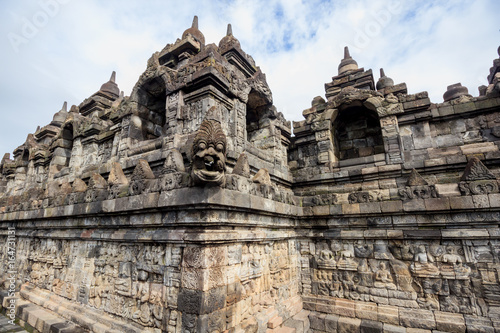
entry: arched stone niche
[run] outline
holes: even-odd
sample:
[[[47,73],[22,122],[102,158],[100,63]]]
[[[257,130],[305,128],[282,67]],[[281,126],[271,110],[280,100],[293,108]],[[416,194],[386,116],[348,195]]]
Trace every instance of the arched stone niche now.
[[[64,164],[61,161],[61,165],[65,166],[65,167],[69,166],[73,147],[74,135],[74,130],[72,122],[68,122],[63,125],[61,132],[61,136],[62,140],[58,147],[63,150],[58,153],[55,152],[54,155],[63,157],[65,159]]]
[[[334,153],[339,161],[353,158],[364,157],[384,153],[384,144],[380,125],[380,121],[376,113],[362,106],[352,106],[337,113],[337,117],[332,124],[332,137],[335,149]]]
[[[136,109],[131,119],[130,136],[131,137],[140,141],[155,139],[164,135],[166,128],[166,109],[167,91],[165,82],[161,76],[155,76],[143,80],[143,83],[137,85],[132,94],[131,100],[136,103]]]
[[[262,131],[263,124],[261,122],[264,114],[269,107],[269,103],[262,94],[253,89],[252,89],[248,95],[248,100],[246,106],[246,138],[248,142],[252,142],[256,140],[259,136]]]
[[[358,163],[366,163],[372,160],[362,158],[385,153],[385,162],[390,163],[402,163],[399,141],[399,131],[396,114],[403,112],[403,108],[395,96],[389,95],[385,98],[377,92],[352,88],[345,88],[344,91],[328,102],[328,108],[324,115],[331,120],[331,137],[333,153],[333,163],[349,159],[360,158]]]

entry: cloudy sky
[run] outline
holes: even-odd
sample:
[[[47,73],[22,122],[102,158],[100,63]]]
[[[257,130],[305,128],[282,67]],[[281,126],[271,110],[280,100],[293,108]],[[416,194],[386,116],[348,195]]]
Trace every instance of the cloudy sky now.
[[[128,96],[152,53],[175,41],[191,23],[194,15],[199,15],[199,25],[207,43],[217,43],[225,35],[227,23],[232,23],[233,33],[239,40],[244,51],[251,55],[267,76],[276,107],[290,120],[302,120],[302,110],[309,107],[312,99],[318,95],[324,96],[324,84],[336,75],[345,44],[349,46],[353,57],[361,67],[373,69],[377,81],[380,67],[397,83],[406,82],[410,94],[428,90],[432,102],[440,103],[447,86],[460,81],[474,97],[478,95],[477,87],[484,84],[500,43],[499,0],[442,1],[394,0],[310,0],[237,0],[183,1],[161,0],[138,1],[130,0],[52,0],[28,1],[0,0],[0,92],[0,154],[11,152],[25,141],[27,134],[35,132],[37,125],[47,125],[64,102],[77,105],[99,89],[100,85],[108,80],[113,69],[117,72],[117,84]]]

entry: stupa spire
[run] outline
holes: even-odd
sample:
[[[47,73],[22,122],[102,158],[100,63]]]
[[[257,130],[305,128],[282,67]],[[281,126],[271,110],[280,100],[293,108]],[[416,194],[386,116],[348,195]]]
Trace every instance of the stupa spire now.
[[[340,64],[339,65],[338,69],[339,75],[345,72],[347,72],[353,70],[357,70],[358,68],[357,62],[350,56],[349,50],[347,46],[345,46],[344,51],[344,59],[342,59]]]

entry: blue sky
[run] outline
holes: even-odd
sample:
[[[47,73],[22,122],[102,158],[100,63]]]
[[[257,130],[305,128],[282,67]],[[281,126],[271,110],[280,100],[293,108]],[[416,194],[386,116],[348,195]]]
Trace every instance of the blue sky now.
[[[25,141],[27,134],[49,123],[65,101],[77,105],[98,90],[101,84],[107,81],[113,69],[117,72],[117,84],[128,96],[152,53],[175,41],[190,26],[194,15],[199,15],[199,25],[207,43],[218,43],[225,34],[227,22],[232,24],[234,34],[239,40],[244,51],[251,55],[266,75],[273,94],[274,103],[287,119],[298,121],[315,96],[324,96],[324,84],[336,75],[345,44],[349,46],[353,57],[361,67],[373,69],[377,81],[380,66],[397,83],[406,82],[410,93],[428,91],[432,102],[440,103],[447,86],[459,82],[468,87],[473,97],[478,95],[477,87],[484,84],[500,43],[499,0],[461,1],[405,1],[401,0],[317,1],[283,0],[225,1],[221,0],[203,1],[139,1],[55,0],[25,1],[1,0],[0,5],[0,58],[2,62],[0,77],[1,98],[0,103],[0,154],[11,152]]]

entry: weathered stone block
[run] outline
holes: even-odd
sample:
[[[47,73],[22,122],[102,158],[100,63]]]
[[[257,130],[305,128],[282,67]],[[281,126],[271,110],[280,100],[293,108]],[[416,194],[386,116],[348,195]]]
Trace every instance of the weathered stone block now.
[[[191,314],[201,314],[203,310],[203,292],[200,290],[193,290],[189,289],[181,288],[178,298],[177,304],[180,311]]]
[[[461,197],[451,197],[449,198],[450,204],[450,208],[459,210],[460,209],[474,209],[475,207],[471,196],[465,196]]]
[[[325,318],[325,331],[328,332],[337,332],[338,326],[338,321],[340,317],[336,315],[331,314],[327,314]]]
[[[355,305],[356,317],[360,319],[378,320],[377,307],[378,306],[374,303],[362,302],[358,301]]]
[[[367,203],[360,203],[359,205],[360,213],[363,214],[367,214],[380,213],[381,211],[381,207],[380,203],[376,202],[369,202]]]
[[[449,199],[445,197],[446,198],[436,198],[424,199],[426,209],[429,211],[448,210],[450,209],[450,204]]]
[[[310,328],[315,330],[324,331],[325,331],[325,321],[326,315],[313,312],[309,314]]]
[[[489,208],[490,206],[489,202],[488,195],[473,195],[472,198],[473,203],[475,208]]]
[[[383,332],[386,333],[407,333],[406,328],[399,326],[398,326],[385,323],[383,325]]]
[[[474,143],[465,145],[460,147],[461,150],[464,155],[468,155],[475,154],[490,152],[494,151],[498,151],[498,147],[492,142],[482,142],[480,143]]]
[[[356,315],[355,306],[355,302],[351,300],[336,298],[335,301],[335,314],[345,317],[355,317]]]
[[[352,333],[358,333],[360,332],[361,320],[356,318],[340,317],[338,321],[338,330],[339,332]]]
[[[426,329],[436,329],[436,323],[433,312],[428,310],[418,309],[400,309],[399,313],[400,325],[407,327],[419,328]]]
[[[480,333],[494,333],[495,329],[493,328],[491,320],[489,318],[473,316],[469,315],[464,315],[467,329],[467,332]]]
[[[372,320],[366,319],[362,319],[361,322],[360,329],[360,333],[382,333],[383,331],[383,323]]]
[[[465,320],[462,314],[458,314],[446,312],[436,311],[434,313],[436,321],[436,325],[437,329],[446,332],[463,333],[466,331]]]
[[[448,105],[448,106],[439,107],[438,110],[440,116],[443,117],[454,114],[454,109],[452,105]]]
[[[403,202],[400,200],[393,200],[389,201],[385,201],[381,202],[380,203],[381,212],[386,213],[400,212],[403,211]]]
[[[414,199],[412,200],[411,200],[403,202],[403,209],[405,212],[424,211],[425,211],[426,207],[425,208],[425,203],[423,199]]]
[[[342,204],[342,213],[345,214],[358,214],[360,213],[360,209],[359,204],[355,203],[356,204]]]

